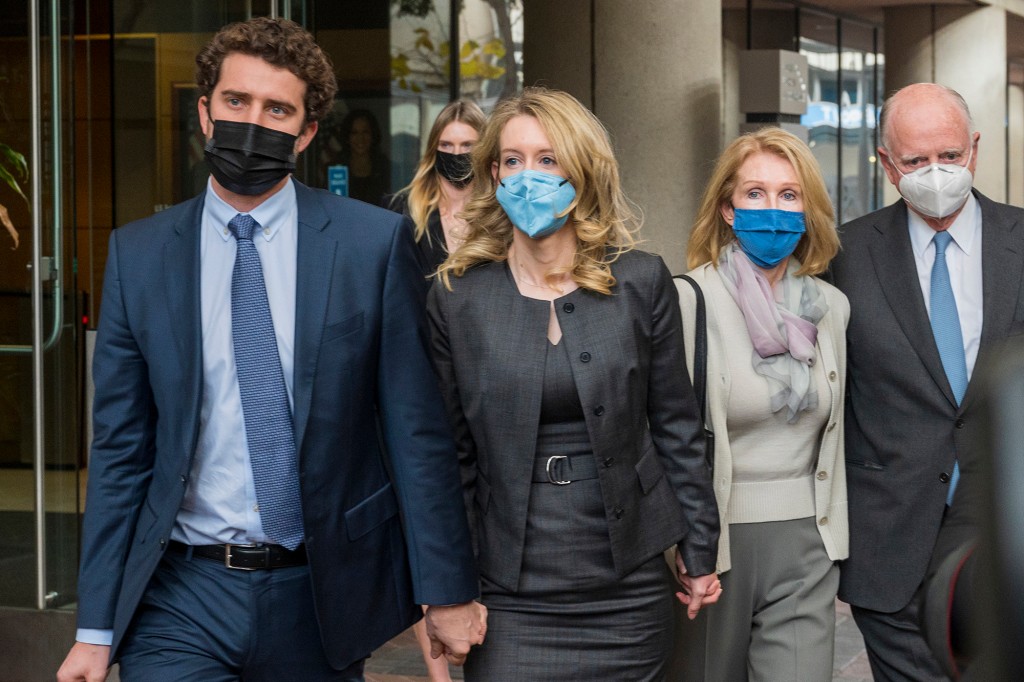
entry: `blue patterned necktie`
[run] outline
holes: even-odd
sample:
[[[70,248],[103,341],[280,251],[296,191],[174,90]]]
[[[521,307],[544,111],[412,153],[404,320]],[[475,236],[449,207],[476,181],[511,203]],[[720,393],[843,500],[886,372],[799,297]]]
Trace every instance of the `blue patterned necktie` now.
[[[930,320],[941,361],[958,406],[961,402],[968,384],[966,361],[963,339],[957,307],[951,285],[946,258],[946,250],[952,240],[952,236],[947,231],[936,233],[933,239],[936,251],[930,282]],[[958,462],[955,462],[947,496],[947,506],[952,503],[954,492],[959,479]]]
[[[228,224],[237,241],[237,252],[233,271],[231,300],[233,345],[246,433],[259,511],[264,533],[274,542],[293,550],[303,541],[302,513],[292,419],[259,255],[251,237],[260,226],[250,215],[238,214]]]

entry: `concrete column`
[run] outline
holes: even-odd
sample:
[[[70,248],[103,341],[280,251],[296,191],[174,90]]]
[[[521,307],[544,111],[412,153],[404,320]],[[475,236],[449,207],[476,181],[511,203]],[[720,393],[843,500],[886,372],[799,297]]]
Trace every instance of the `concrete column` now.
[[[1024,87],[1021,83],[1011,82],[1008,91],[1008,107],[1007,158],[1008,162],[1007,175],[1007,203],[1017,206],[1024,206]],[[1020,74],[1024,68],[1017,66],[1010,71],[1015,71]],[[1018,78],[1024,80],[1019,74]]]
[[[981,132],[975,186],[992,199],[1006,202],[1006,156],[1005,151],[1007,104],[1006,72],[1007,68],[1007,12],[999,7],[934,6],[889,8],[885,10],[885,86],[888,93],[914,82],[936,82],[953,88],[963,96],[970,107],[976,131]],[[896,199],[899,194],[886,182],[886,204]]]
[[[643,248],[661,254],[673,272],[685,271],[685,245],[706,179],[721,148],[722,53],[721,0],[646,0],[638,10],[638,3],[615,0],[524,0],[524,76],[528,84],[540,81],[569,91],[591,107],[611,133],[627,194],[644,211]]]

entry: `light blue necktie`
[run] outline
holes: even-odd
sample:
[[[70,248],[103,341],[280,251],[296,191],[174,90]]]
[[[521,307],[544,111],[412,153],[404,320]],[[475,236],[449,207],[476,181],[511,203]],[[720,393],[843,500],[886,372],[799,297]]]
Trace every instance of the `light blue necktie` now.
[[[302,542],[304,533],[292,419],[259,255],[251,237],[260,226],[250,215],[238,214],[228,224],[237,241],[237,250],[232,279],[232,336],[246,433],[259,511],[264,533],[275,543],[294,549]]]
[[[945,255],[952,238],[947,231],[936,233],[933,239],[936,251],[930,282],[930,320],[941,360],[951,388],[958,405],[961,403],[968,384],[966,361],[962,333],[956,303],[952,289]],[[947,496],[947,505],[951,505],[959,476],[958,460],[955,462]]]

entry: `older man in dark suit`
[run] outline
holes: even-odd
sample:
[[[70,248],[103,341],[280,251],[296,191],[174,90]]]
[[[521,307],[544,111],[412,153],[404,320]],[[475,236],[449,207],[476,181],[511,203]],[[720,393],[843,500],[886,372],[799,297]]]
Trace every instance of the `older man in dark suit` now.
[[[483,636],[485,611],[475,601],[477,581],[458,478],[455,451],[427,353],[423,286],[408,225],[388,211],[306,187],[289,177],[297,156],[311,141],[336,92],[332,66],[306,31],[290,21],[259,18],[224,28],[197,57],[200,113],[213,175],[205,194],[112,233],[95,358],[95,427],[83,537],[77,641],[58,675],[58,680],[103,680],[110,660],[121,662],[121,680],[362,680],[363,658],[426,612],[435,651],[458,663]]]
[[[833,279],[850,300],[846,453],[850,524],[850,557],[842,566],[839,597],[852,605],[854,617],[864,635],[875,680],[945,680],[921,635],[918,612],[920,589],[948,507],[962,502],[954,493],[961,468],[971,470],[980,453],[972,432],[979,427],[973,369],[1000,340],[1024,329],[1022,266],[1024,262],[1024,211],[994,202],[972,188],[980,134],[973,131],[967,104],[954,90],[928,83],[907,86],[887,100],[881,116],[879,155],[887,176],[904,197],[897,203],[843,226],[841,253],[833,263]]]

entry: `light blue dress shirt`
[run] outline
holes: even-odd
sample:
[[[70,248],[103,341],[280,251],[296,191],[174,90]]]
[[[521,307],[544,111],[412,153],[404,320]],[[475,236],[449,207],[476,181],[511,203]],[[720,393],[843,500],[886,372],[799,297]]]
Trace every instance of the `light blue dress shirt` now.
[[[201,411],[198,444],[185,495],[170,538],[188,544],[245,544],[266,542],[258,510],[234,358],[231,324],[231,283],[237,243],[226,225],[239,212],[222,200],[208,183],[200,227],[200,279],[203,373]],[[294,407],[293,382],[298,226],[294,185],[290,182],[248,214],[260,224],[262,231],[253,237],[260,256],[289,402]],[[111,645],[112,630],[78,629],[75,640],[85,643]]]

